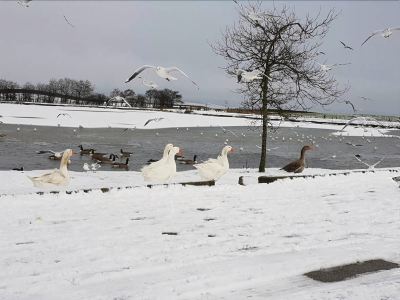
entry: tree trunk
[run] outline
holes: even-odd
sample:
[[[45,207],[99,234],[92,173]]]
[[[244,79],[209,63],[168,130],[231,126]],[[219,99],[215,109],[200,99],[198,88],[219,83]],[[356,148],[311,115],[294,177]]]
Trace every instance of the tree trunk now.
[[[259,168],[259,172],[265,172],[266,160],[266,156],[267,136],[267,127],[268,123],[267,112],[267,107],[263,105],[262,112],[262,141],[261,154]]]
[[[268,124],[267,107],[267,88],[268,84],[267,80],[264,80],[263,84],[262,101],[262,107],[261,111],[262,115],[262,141],[261,154],[259,168],[259,172],[265,172],[266,162],[266,156],[267,150],[266,152],[267,140],[267,128]]]

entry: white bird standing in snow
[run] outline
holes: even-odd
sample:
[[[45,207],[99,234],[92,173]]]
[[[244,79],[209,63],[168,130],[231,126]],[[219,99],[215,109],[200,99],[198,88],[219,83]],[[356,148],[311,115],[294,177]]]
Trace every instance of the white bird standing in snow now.
[[[165,182],[171,179],[176,173],[176,168],[175,155],[180,154],[180,150],[179,147],[175,147],[168,143],[164,151],[164,155],[162,159],[147,166],[143,167],[141,171],[145,181]]]
[[[172,76],[171,72],[178,72],[189,79],[195,85],[199,88],[197,84],[192,80],[190,78],[187,74],[175,66],[171,67],[154,66],[150,65],[143,65],[143,66],[134,71],[134,73],[124,82],[126,83],[130,82],[132,80],[145,70],[150,68],[151,69],[155,70],[155,72],[158,76],[167,80],[168,81],[174,81],[178,79],[178,78]]]
[[[377,35],[380,35],[385,38],[389,38],[393,33],[393,31],[400,30],[400,27],[395,27],[397,28],[388,28],[381,30],[374,31],[361,45],[362,46],[371,38]]]
[[[44,187],[49,184],[51,185],[55,185],[59,186],[68,184],[70,179],[67,167],[69,161],[71,156],[75,153],[70,149],[66,149],[62,157],[59,169],[55,169],[53,172],[45,174],[40,176],[34,177],[28,177],[33,183],[35,187]]]
[[[90,168],[88,163],[84,163],[83,168],[84,171],[90,171]]]
[[[222,150],[220,155],[215,159],[211,158],[204,162],[203,163],[194,165],[194,167],[198,169],[200,177],[205,180],[217,180],[225,174],[229,169],[229,163],[227,154],[233,152],[233,148],[230,146],[225,146]]]
[[[249,71],[241,70],[243,69],[238,69],[236,70],[237,80],[238,80],[237,83],[244,82],[250,82],[256,80],[262,80],[264,76],[271,80],[271,78],[265,74],[258,70]]]

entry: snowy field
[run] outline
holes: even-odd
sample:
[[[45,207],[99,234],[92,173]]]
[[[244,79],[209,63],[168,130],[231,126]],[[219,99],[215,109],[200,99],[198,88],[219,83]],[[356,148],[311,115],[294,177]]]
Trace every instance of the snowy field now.
[[[134,128],[143,129],[166,128],[184,127],[253,126],[259,116],[246,114],[245,115],[212,111],[198,111],[191,114],[185,114],[181,112],[146,110],[137,110],[64,106],[22,105],[1,103],[0,106],[0,121],[6,124],[14,124],[38,126],[53,126],[95,128]],[[314,128],[338,130],[338,135],[353,136],[383,136],[391,130],[386,129],[366,128],[360,126],[347,126],[344,131],[340,131],[346,123],[346,120],[311,118],[298,118],[296,122],[292,121],[280,121],[277,115],[272,122],[273,126],[308,128]],[[400,128],[400,122],[383,122],[382,124],[395,128]],[[145,126],[146,121],[155,118],[164,118],[160,121],[156,122],[151,122]],[[326,124],[320,124],[309,121],[340,123],[344,125]],[[365,123],[375,125],[373,121]]]
[[[25,174],[17,172],[1,172],[1,195],[5,192],[20,195],[0,197],[0,269],[0,299],[361,299],[399,299],[400,285],[400,269],[395,269],[361,276],[357,278],[335,283],[319,283],[303,276],[305,272],[356,261],[378,258],[400,263],[400,230],[400,188],[392,179],[398,173],[381,170],[375,173],[334,176],[311,179],[284,180],[269,184],[252,184],[255,171],[231,170],[213,187],[187,187],[177,186],[148,188],[142,187],[105,193],[95,191],[88,193],[48,195],[24,194],[32,191],[22,187],[27,184]],[[134,185],[141,179],[137,172],[99,172],[94,174],[72,173],[71,189],[105,184]],[[186,181],[198,178],[194,172],[183,172],[175,179]],[[238,175],[246,175],[247,186],[237,185]],[[327,171],[308,169],[307,174],[319,174]],[[278,174],[279,170],[269,170],[270,174]],[[5,176],[9,176],[9,184],[4,184]],[[172,232],[178,235],[166,235],[162,232]]]

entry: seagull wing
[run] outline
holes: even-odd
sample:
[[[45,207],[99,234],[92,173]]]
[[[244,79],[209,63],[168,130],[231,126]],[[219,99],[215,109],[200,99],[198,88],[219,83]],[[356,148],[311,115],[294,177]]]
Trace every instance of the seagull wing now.
[[[359,117],[355,117],[357,118],[350,119],[341,130],[342,131],[349,125],[353,122],[357,120],[363,119]]]
[[[140,74],[140,73],[149,68],[153,68],[153,69],[157,68],[155,66],[147,65],[143,65],[143,66],[134,71],[134,73],[124,82],[126,83],[130,82],[132,80]]]
[[[63,15],[63,16],[65,20],[71,27],[76,27],[71,23],[70,23],[68,19],[67,19],[65,15]]]
[[[356,112],[355,106],[350,102],[349,103],[352,107],[353,111]]]
[[[169,68],[165,68],[168,73],[170,72],[174,72],[175,71],[179,72],[190,80],[191,80],[192,83],[197,86],[198,90],[199,88],[199,87],[196,82],[195,82],[184,72],[178,68],[176,67],[171,67]]]
[[[372,37],[382,32],[382,30],[379,30],[374,32],[360,45],[362,46]]]
[[[360,159],[356,156],[354,156],[358,161],[367,166],[370,168],[371,166]]]
[[[345,48],[347,46],[344,42],[340,41],[340,42]]]
[[[155,120],[154,119],[150,119],[146,121],[144,125],[145,126],[151,122]]]
[[[48,153],[54,155],[55,155],[56,152],[55,152],[51,150],[41,150],[36,152],[38,153],[36,154],[43,154]]]

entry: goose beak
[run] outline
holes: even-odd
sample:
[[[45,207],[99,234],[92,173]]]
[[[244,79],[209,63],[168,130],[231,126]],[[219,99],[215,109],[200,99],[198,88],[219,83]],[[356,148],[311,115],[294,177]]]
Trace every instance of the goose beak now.
[[[234,148],[230,148],[232,149],[228,152],[233,153],[235,152]]]
[[[72,155],[77,154],[79,153],[73,150],[72,153]]]
[[[178,155],[183,156],[183,154],[184,150],[180,148],[177,154]]]

